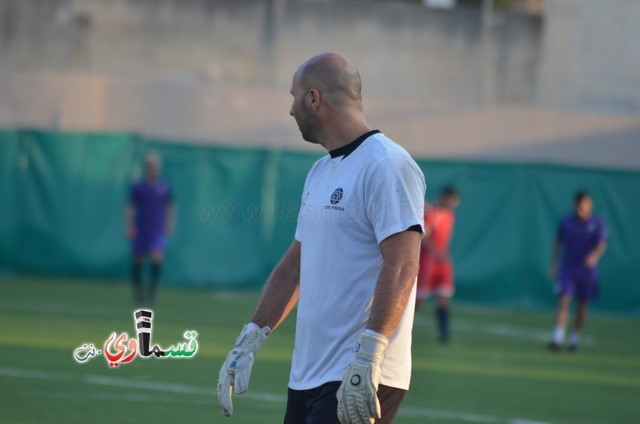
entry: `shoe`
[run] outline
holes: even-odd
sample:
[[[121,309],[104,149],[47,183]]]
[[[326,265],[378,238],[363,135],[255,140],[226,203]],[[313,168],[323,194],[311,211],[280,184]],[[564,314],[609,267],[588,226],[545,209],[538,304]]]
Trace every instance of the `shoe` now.
[[[578,345],[577,344],[573,344],[568,346],[568,352],[574,354],[576,353],[578,349]]]
[[[547,346],[547,350],[548,350],[551,352],[558,353],[556,352],[561,352],[562,348],[560,345],[554,342],[550,342]]]

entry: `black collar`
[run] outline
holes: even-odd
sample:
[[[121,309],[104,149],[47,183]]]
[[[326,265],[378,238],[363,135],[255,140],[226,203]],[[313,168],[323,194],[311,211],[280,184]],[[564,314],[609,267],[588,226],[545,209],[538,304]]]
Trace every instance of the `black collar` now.
[[[335,158],[343,156],[343,160],[354,151],[369,137],[380,132],[379,130],[372,130],[362,135],[352,142],[348,144],[337,149],[333,150],[329,152],[331,158]]]

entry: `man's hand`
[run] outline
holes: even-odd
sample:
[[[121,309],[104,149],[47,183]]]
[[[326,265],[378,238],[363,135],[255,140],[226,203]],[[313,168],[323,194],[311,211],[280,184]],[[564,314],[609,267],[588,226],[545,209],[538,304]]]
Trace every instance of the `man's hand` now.
[[[135,240],[136,236],[136,228],[132,225],[127,225],[125,229],[126,234],[129,240]]]
[[[594,251],[595,252],[592,252],[586,257],[585,262],[585,266],[590,269],[591,269],[595,268],[599,260],[599,256],[598,252]]]
[[[255,355],[262,347],[271,331],[269,327],[261,328],[252,322],[244,326],[240,335],[236,341],[235,346],[227,356],[226,360],[223,364],[220,371],[217,388],[217,398],[223,414],[228,417],[233,414],[232,393],[241,394],[247,391]]]
[[[342,383],[337,392],[338,404],[338,419],[343,424],[364,424],[374,423],[376,419],[381,418],[381,408],[376,394],[381,376],[381,363],[384,357],[384,353],[388,345],[388,340],[385,336],[366,329],[360,336],[355,348],[355,357],[347,369]]]
[[[595,249],[589,253],[585,260],[585,266],[591,269],[595,268],[605,251],[607,247],[607,243],[606,239],[601,239]]]

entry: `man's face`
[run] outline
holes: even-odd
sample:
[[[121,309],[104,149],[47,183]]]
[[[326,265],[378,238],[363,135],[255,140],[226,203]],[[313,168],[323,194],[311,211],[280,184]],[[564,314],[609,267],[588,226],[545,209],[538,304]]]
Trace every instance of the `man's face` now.
[[[587,196],[580,200],[576,205],[576,213],[578,217],[584,220],[588,219],[591,215],[593,207],[593,203],[591,198]]]
[[[447,195],[444,195],[441,199],[441,205],[447,208],[453,209],[457,207],[459,203],[459,196],[455,194],[451,194]]]
[[[301,87],[298,74],[295,74],[290,92],[293,97],[292,104],[290,110],[290,114],[295,120],[301,133],[303,139],[309,142],[316,144],[319,142],[315,134],[315,124],[316,120],[314,116],[306,103],[308,91]]]
[[[160,168],[159,163],[153,160],[149,160],[146,164],[146,175],[147,179],[152,180],[154,180],[158,178],[160,173]]]

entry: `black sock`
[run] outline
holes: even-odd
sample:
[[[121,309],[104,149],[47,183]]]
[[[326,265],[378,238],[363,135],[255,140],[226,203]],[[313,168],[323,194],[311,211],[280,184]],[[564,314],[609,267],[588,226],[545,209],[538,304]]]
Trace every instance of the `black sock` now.
[[[132,266],[132,282],[134,293],[134,300],[137,304],[141,303],[143,299],[142,286],[142,264],[139,260],[134,260]]]
[[[155,298],[155,293],[158,285],[160,274],[162,264],[158,262],[151,262],[151,276],[149,296],[148,298],[152,303]]]
[[[439,334],[439,340],[442,344],[448,342],[449,338],[449,313],[448,308],[438,307],[436,311],[436,316],[438,324]]]

